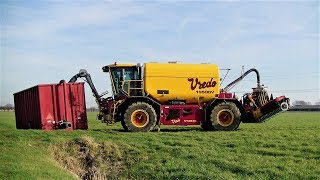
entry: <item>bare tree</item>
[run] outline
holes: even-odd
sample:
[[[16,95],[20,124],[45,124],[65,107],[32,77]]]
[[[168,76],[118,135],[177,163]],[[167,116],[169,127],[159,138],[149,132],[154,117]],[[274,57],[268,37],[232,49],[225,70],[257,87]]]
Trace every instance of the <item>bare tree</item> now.
[[[310,104],[312,103],[301,100],[296,100],[298,101],[294,101],[293,104],[295,106],[299,106],[312,105]]]
[[[14,106],[11,104],[7,104],[4,106],[0,106],[0,109],[3,110],[14,110]]]
[[[5,107],[10,109],[13,108],[13,105],[9,103],[4,106]]]
[[[99,110],[95,107],[89,107],[91,108],[87,108],[87,111],[91,112],[95,112]]]

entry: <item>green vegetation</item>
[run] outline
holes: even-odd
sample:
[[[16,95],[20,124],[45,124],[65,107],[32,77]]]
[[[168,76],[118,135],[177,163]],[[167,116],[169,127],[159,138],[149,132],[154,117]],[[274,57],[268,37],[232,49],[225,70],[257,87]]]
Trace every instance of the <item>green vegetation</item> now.
[[[72,151],[70,144],[74,144],[80,139],[91,142],[95,147],[99,146],[104,149],[108,149],[107,154],[109,159],[100,160],[112,168],[102,165],[108,172],[112,172],[111,178],[148,179],[169,179],[211,179],[215,178],[224,179],[240,178],[261,179],[320,179],[320,112],[292,112],[284,113],[263,124],[241,124],[237,131],[231,132],[204,131],[199,127],[162,127],[161,132],[137,133],[123,132],[121,125],[109,126],[95,121],[95,113],[88,113],[90,131],[67,131],[63,130],[53,131],[29,130],[16,130],[14,112],[0,112],[0,179],[77,179],[76,175],[65,169],[62,164],[67,164],[58,160],[62,157],[67,157],[77,153]],[[92,157],[101,155],[92,155],[88,154]]]

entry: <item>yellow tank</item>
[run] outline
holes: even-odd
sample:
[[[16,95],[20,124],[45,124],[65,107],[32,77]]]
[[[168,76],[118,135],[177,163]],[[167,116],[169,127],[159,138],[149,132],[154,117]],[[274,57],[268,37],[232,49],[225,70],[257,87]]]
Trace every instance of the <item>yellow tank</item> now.
[[[184,64],[170,63],[166,64],[160,63],[144,63],[144,87],[146,92],[155,99],[162,103],[166,103],[172,100],[179,100],[186,101],[186,103],[198,103],[207,102],[218,96],[220,88],[220,78],[218,66],[214,64]]]

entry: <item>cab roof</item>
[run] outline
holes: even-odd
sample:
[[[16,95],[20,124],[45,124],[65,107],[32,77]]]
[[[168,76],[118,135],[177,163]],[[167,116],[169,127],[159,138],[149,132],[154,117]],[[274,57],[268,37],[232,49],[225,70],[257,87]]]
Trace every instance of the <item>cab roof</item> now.
[[[113,63],[115,64],[106,65],[109,67],[129,67],[136,66],[136,64],[121,64]]]
[[[102,68],[104,72],[108,72],[109,70],[109,68],[118,67],[133,67],[137,65],[133,64],[119,64],[115,62],[116,63],[105,66]]]

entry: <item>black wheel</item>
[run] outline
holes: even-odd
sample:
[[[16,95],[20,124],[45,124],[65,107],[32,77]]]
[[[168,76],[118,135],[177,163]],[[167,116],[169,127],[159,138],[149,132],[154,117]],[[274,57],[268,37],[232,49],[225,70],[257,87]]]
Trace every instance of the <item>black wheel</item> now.
[[[206,131],[214,130],[214,129],[211,122],[209,122],[205,121],[207,122],[202,122],[201,125],[202,129]]]
[[[280,109],[283,111],[285,111],[289,110],[289,105],[287,101],[283,101],[280,105]]]
[[[153,129],[156,124],[157,119],[157,115],[153,107],[147,103],[143,102],[136,102],[138,103],[134,103],[128,107],[125,111],[123,120],[122,124],[125,130],[127,130],[133,132],[147,132]]]
[[[211,117],[210,115],[212,125],[215,130],[219,130],[230,131],[236,130],[239,126],[241,121],[241,114],[239,109],[234,103],[230,102],[224,102],[215,106],[211,112]]]
[[[121,122],[121,124],[124,130],[127,131],[128,131],[128,127],[126,126],[123,116],[124,115],[120,116]]]

